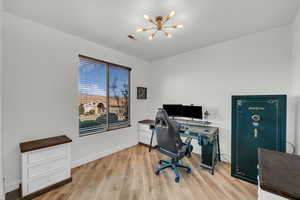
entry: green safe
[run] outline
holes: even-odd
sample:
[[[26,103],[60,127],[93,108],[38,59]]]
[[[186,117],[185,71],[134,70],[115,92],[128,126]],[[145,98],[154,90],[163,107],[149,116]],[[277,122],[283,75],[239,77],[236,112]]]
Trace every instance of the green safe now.
[[[231,176],[256,184],[257,184],[258,168],[257,170],[258,160],[258,148],[263,148],[282,152],[286,152],[286,123],[287,101],[287,95],[252,95],[250,96],[232,96],[232,126],[231,169]]]

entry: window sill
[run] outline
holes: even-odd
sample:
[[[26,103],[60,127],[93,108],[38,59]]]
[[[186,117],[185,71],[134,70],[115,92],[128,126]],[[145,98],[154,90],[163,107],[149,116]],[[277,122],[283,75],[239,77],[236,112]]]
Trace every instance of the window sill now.
[[[79,138],[82,138],[83,137],[95,135],[101,134],[105,133],[103,134],[111,134],[111,132],[117,130],[126,128],[130,128],[131,126],[131,124],[128,124],[130,125],[116,127],[112,128],[107,129],[109,130],[99,131],[93,132],[86,134],[84,134],[80,135],[79,133]]]

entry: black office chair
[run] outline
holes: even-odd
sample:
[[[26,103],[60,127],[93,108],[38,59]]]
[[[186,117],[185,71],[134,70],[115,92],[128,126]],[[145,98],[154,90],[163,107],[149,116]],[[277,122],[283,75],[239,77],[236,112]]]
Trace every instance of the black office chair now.
[[[186,143],[183,143],[180,137],[179,126],[175,121],[169,119],[167,114],[164,109],[159,109],[156,115],[155,122],[155,130],[157,137],[158,148],[160,152],[170,157],[171,159],[170,161],[162,160],[159,161],[159,164],[163,166],[155,170],[155,174],[159,175],[160,171],[161,171],[167,168],[171,168],[176,174],[175,182],[179,182],[180,176],[177,167],[184,168],[188,174],[191,173],[191,168],[180,163],[180,161],[183,157],[188,156],[190,157],[192,150],[191,139],[187,140]]]

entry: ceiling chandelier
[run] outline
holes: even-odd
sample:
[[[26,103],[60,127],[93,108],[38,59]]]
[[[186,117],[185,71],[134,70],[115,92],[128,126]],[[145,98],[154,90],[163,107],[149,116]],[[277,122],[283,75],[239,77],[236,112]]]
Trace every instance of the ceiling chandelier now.
[[[183,28],[183,26],[182,24],[172,25],[164,25],[169,19],[175,15],[175,11],[172,11],[169,15],[165,16],[156,16],[154,20],[150,17],[148,15],[144,15],[145,20],[148,22],[153,24],[155,26],[143,28],[137,29],[137,32],[144,32],[152,30],[154,30],[154,32],[147,38],[150,40],[152,40],[155,36],[158,31],[160,31],[164,33],[168,38],[170,38],[172,37],[171,33],[167,32],[166,29],[172,29]]]

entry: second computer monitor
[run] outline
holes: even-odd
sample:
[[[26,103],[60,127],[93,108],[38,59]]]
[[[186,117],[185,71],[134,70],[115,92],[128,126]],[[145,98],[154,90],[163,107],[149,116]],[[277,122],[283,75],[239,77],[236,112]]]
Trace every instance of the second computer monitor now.
[[[192,106],[194,105],[188,106],[186,104],[186,106],[179,104],[165,104],[164,103],[163,108],[167,112],[169,116],[174,117],[183,117],[197,119],[202,119],[202,106]]]
[[[167,113],[169,116],[176,117],[181,117],[182,115],[182,105],[180,104],[165,104],[164,103],[163,108]]]
[[[182,106],[182,117],[192,118],[197,119],[202,119],[202,106]]]

